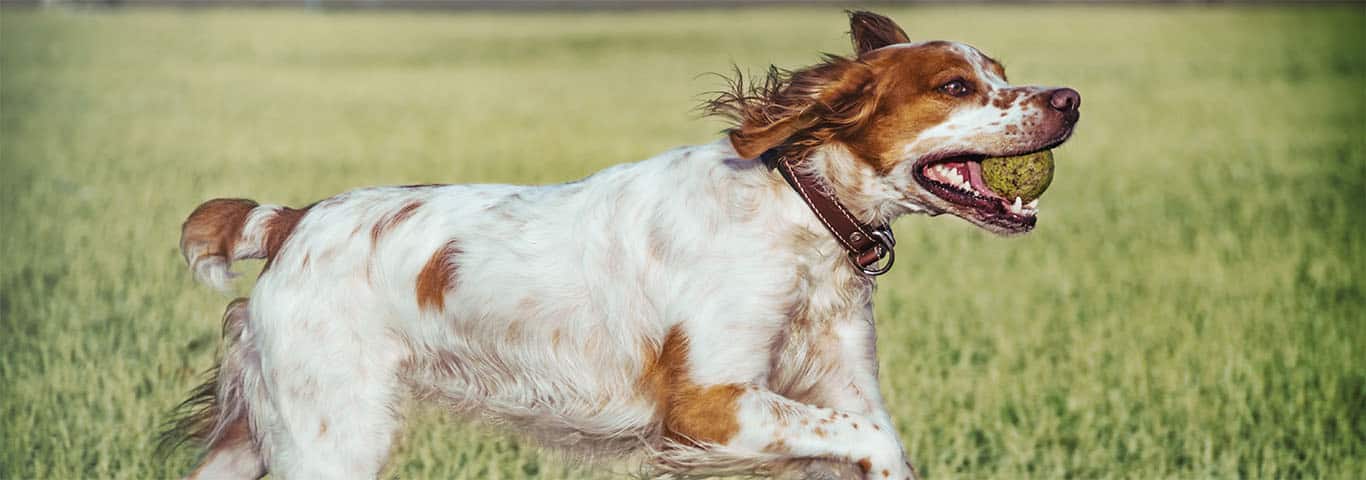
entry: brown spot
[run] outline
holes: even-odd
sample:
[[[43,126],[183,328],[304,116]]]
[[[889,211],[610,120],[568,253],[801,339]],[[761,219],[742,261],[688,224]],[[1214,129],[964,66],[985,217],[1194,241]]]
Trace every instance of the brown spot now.
[[[855,422],[851,424],[852,428],[856,430],[859,429],[859,424],[856,422]]]
[[[562,332],[560,328],[555,328],[552,332],[552,337],[551,339],[553,348],[559,348],[562,338]]]
[[[198,206],[180,228],[180,249],[187,253],[194,249],[197,257],[222,257],[233,261],[232,254],[242,237],[242,232],[252,211],[260,205],[245,198],[215,198]],[[262,240],[261,251],[250,258],[265,258],[265,268],[270,268],[286,238],[290,238],[295,226],[312,205],[299,209],[282,206],[262,224]],[[185,258],[193,263],[196,258]]]
[[[371,235],[372,243],[377,243],[382,235],[395,227],[413,215],[417,209],[424,204],[421,200],[414,199],[407,202],[397,210],[381,217],[371,229]]]
[[[873,424],[872,426],[875,430],[880,431],[881,429],[879,425],[877,424]]]
[[[318,434],[319,438],[320,437],[324,436],[328,430],[329,425],[326,419],[322,419],[320,423]]]
[[[276,211],[274,215],[264,221],[265,234],[264,245],[266,262],[263,272],[270,267],[286,241],[292,234],[298,223],[305,215],[312,206],[301,209],[283,207]]]
[[[865,473],[870,472],[872,468],[872,464],[870,459],[865,457],[858,460],[856,463],[861,469]]]
[[[198,257],[219,257],[230,258],[245,226],[246,220],[252,210],[258,206],[256,202],[246,199],[213,199],[200,205],[191,213],[182,226],[181,248],[184,253],[190,254],[192,249],[196,249]],[[193,263],[192,257],[186,260]]]
[[[812,432],[816,436],[821,438],[825,438],[828,434],[823,428],[819,427],[815,427]]]
[[[1004,132],[1009,135],[1018,134],[1020,130],[1018,126],[1014,124],[1004,126]]]
[[[454,288],[457,283],[458,266],[455,259],[462,253],[456,241],[452,240],[445,244],[435,252],[417,276],[416,287],[416,296],[419,307],[439,312],[444,307],[444,298],[447,291]]]
[[[889,470],[885,469],[884,468],[881,472],[881,474],[884,478],[888,478],[890,475],[890,474]]]
[[[1022,94],[1022,90],[1014,88],[999,90],[992,100],[991,105],[997,108],[1004,110],[1009,108],[1018,98]]]
[[[744,386],[733,384],[702,386],[695,383],[688,376],[687,361],[689,340],[678,325],[670,329],[657,353],[647,351],[647,362],[642,371],[640,383],[645,390],[653,393],[663,424],[666,436],[675,440],[688,443],[698,442],[723,444],[729,441],[739,430],[738,413],[738,400],[745,390]]]
[[[781,439],[777,439],[764,447],[763,451],[784,454],[790,453],[789,447],[785,441]]]

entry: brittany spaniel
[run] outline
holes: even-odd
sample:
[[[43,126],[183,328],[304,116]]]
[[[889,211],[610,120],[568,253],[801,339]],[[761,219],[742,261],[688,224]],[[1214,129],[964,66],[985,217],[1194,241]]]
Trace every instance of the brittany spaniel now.
[[[1008,201],[982,184],[979,160],[1051,149],[1069,138],[1078,119],[1079,94],[1071,89],[1008,85],[1001,64],[969,45],[946,41],[912,42],[895,22],[873,13],[852,12],[853,56],[827,56],[818,64],[790,71],[771,69],[764,81],[748,86],[740,79],[706,106],[735,123],[725,139],[606,169],[580,181],[550,186],[434,185],[368,188],[344,193],[300,209],[221,198],[201,204],[183,224],[181,249],[197,279],[225,290],[234,259],[266,259],[250,298],[231,301],[222,321],[226,347],[211,380],[183,405],[168,438],[194,438],[208,450],[193,478],[375,478],[386,463],[400,419],[398,407],[407,397],[428,400],[572,453],[640,458],[650,473],[785,472],[878,479],[916,477],[879,392],[873,311],[874,276],[889,267],[894,241],[886,224],[906,214],[952,214],[998,234],[1019,234],[1033,229],[1038,205]]]

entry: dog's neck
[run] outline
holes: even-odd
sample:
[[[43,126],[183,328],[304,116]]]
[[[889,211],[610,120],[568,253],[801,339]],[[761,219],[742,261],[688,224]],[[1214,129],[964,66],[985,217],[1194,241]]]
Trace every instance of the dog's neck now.
[[[869,162],[862,161],[843,144],[831,143],[816,148],[798,163],[799,167],[819,177],[832,192],[834,198],[858,220],[867,225],[888,225],[901,216],[914,211],[897,201],[902,197]]]

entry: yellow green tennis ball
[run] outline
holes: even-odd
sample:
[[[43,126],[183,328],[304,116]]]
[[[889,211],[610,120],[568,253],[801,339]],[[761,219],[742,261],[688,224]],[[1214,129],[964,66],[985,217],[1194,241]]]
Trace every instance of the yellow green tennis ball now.
[[[1048,187],[1052,181],[1054,170],[1054,162],[1051,149],[1038,152],[1010,157],[995,157],[984,159],[981,163],[983,180],[992,191],[1006,199],[1020,198],[1025,202],[1029,202],[1039,197]]]

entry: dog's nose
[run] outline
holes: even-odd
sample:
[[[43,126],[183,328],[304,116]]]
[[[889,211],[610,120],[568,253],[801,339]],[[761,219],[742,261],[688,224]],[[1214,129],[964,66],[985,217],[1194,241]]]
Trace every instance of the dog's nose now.
[[[1081,98],[1079,92],[1070,88],[1060,88],[1052,91],[1049,101],[1049,104],[1052,108],[1061,112],[1068,113],[1076,111],[1080,104]]]

